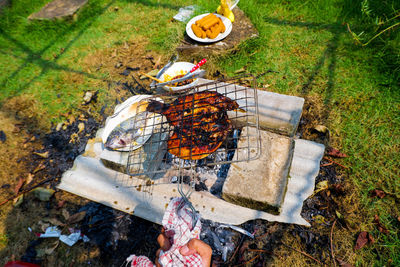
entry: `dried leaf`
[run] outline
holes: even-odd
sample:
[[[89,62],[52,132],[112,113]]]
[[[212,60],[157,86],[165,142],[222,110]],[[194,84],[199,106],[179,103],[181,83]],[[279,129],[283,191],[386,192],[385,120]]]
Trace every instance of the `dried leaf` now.
[[[42,257],[46,255],[51,255],[58,246],[59,244],[59,240],[57,240],[57,241],[50,245],[49,247],[45,248],[40,248],[36,249],[36,257]]]
[[[52,195],[54,194],[55,190],[51,189],[49,189],[41,187],[38,187],[33,190],[32,191],[36,197],[42,201],[49,201]]]
[[[326,222],[325,217],[324,217],[321,215],[315,215],[317,216],[313,216],[312,218],[316,223],[321,224],[325,224]]]
[[[371,198],[372,197],[377,197],[381,199],[385,197],[386,195],[386,193],[382,190],[376,189],[371,190],[369,193]]]
[[[82,132],[85,128],[85,124],[82,122],[81,121],[78,125],[78,130],[79,128],[78,134]]]
[[[336,258],[336,259],[339,264],[339,266],[346,267],[352,267],[354,266],[338,258]]]
[[[68,218],[66,222],[67,224],[71,224],[76,223],[80,221],[85,217],[86,213],[86,211],[82,211],[80,212],[79,212],[75,214],[74,214]]]
[[[318,193],[329,188],[329,184],[327,180],[326,180],[319,182],[316,186],[316,188],[312,195],[311,194],[310,198],[317,194]]]
[[[56,209],[59,209],[63,207],[66,202],[66,200],[61,200],[59,201],[58,201]]]
[[[22,193],[21,195],[13,199],[13,206],[16,207],[20,206],[23,202],[24,196]]]
[[[39,172],[39,171],[44,169],[45,167],[46,166],[42,163],[40,163],[33,171],[32,173],[36,173]]]
[[[14,189],[14,193],[17,195],[19,192],[25,181],[23,178],[20,178],[17,184]]]
[[[49,154],[49,152],[47,151],[42,153],[37,152],[33,152],[33,154],[37,155],[43,158],[48,158]]]
[[[348,157],[347,155],[334,148],[330,147],[329,147],[326,152],[327,155],[334,157],[341,158]]]
[[[67,221],[69,219],[70,215],[70,214],[65,208],[63,209],[62,210],[62,214],[65,220]]]
[[[365,246],[365,245],[374,243],[374,240],[371,234],[365,231],[361,231],[357,238],[356,244],[354,249],[356,250],[360,249]]]
[[[26,183],[27,185],[31,183],[33,180],[34,175],[30,173],[29,172],[27,179],[26,178]]]
[[[239,69],[234,71],[235,74],[238,74],[246,71],[247,70],[243,67]]]
[[[322,133],[326,134],[327,132],[329,135],[329,130],[326,126],[322,125],[317,125],[314,127],[314,131],[315,130]]]
[[[381,223],[378,215],[376,214],[375,214],[373,222],[375,224],[379,231],[385,234],[388,234],[389,232],[387,228]]]
[[[49,222],[54,225],[57,226],[64,226],[66,225],[57,219],[55,218],[51,218],[47,220],[49,221],[47,222]]]

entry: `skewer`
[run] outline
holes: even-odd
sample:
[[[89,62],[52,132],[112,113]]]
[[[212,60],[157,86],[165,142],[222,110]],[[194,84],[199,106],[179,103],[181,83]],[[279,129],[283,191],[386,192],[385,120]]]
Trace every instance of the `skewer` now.
[[[159,83],[163,83],[164,82],[152,76],[142,72],[139,74],[146,76],[146,77],[156,81]]]

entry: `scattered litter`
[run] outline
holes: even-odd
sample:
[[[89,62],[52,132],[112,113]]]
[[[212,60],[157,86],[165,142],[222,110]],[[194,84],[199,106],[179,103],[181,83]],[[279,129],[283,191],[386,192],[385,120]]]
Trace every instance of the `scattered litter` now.
[[[61,235],[59,239],[61,241],[69,246],[73,246],[77,241],[82,240],[84,241],[82,242],[89,242],[90,240],[87,236],[82,234],[80,230],[76,230],[71,228],[69,229],[71,233],[71,234],[67,236],[68,235]]]
[[[148,76],[155,77],[156,77],[159,71],[158,69],[155,69],[147,73],[145,74],[147,75],[142,75],[138,78],[141,80],[148,78]]]
[[[178,21],[184,22],[186,23],[192,16],[195,11],[199,9],[199,6],[195,5],[191,5],[189,6],[183,7],[179,9],[179,11],[173,18]]]
[[[89,242],[90,240],[86,235],[82,234],[80,230],[72,229],[74,228],[69,228],[69,230],[71,234],[69,235],[63,235],[61,234],[61,230],[59,230],[57,226],[51,226],[46,229],[45,233],[39,234],[41,233],[35,233],[38,237],[43,238],[49,238],[56,237],[60,239],[60,241],[61,241],[69,246],[70,246],[74,245],[77,241],[82,240],[84,241],[82,242]],[[29,231],[32,231],[32,228],[28,228]]]
[[[39,234],[41,233],[36,233],[37,236],[41,238],[47,238],[56,237],[60,237],[61,235],[61,230],[59,230],[57,226],[51,226],[46,229],[45,233]]]
[[[233,225],[227,224],[222,224],[217,228],[229,228],[238,232],[246,235],[253,239],[254,239],[254,235],[244,229]]]

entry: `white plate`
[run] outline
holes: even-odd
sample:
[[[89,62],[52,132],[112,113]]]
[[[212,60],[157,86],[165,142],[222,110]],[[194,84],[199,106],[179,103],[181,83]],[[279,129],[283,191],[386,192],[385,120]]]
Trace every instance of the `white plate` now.
[[[109,136],[116,126],[128,119],[136,116],[138,111],[141,112],[146,112],[145,110],[147,106],[146,104],[142,104],[138,105],[140,101],[153,96],[150,95],[137,95],[131,97],[117,107],[114,112],[114,115],[108,118],[105,125],[102,137],[103,144],[105,144]],[[154,125],[161,125],[161,116],[153,113],[149,113],[145,125],[149,126],[144,126],[140,136],[135,140],[136,144],[135,146],[128,146],[123,148],[115,149],[117,151],[127,151],[134,150],[139,148],[146,143],[153,133]],[[162,99],[158,98],[156,100],[162,102]]]
[[[161,81],[166,82],[165,78],[167,74],[168,75],[172,78],[176,76],[181,74],[181,71],[189,72],[195,65],[195,64],[188,62],[176,62],[166,70],[159,78]],[[176,87],[168,86],[167,85],[163,86],[164,89],[169,91],[169,90],[173,91],[180,90],[195,86],[198,82],[198,78],[195,78],[192,83],[185,85]],[[198,69],[193,73],[200,72],[200,69]]]
[[[213,39],[205,38],[200,38],[196,36],[193,32],[191,28],[191,25],[195,23],[198,20],[210,14],[211,13],[207,13],[205,14],[199,15],[191,19],[187,24],[186,29],[186,33],[187,33],[189,37],[196,41],[204,43],[211,43],[219,41],[223,39],[229,35],[232,29],[232,25],[231,21],[227,18],[219,14],[215,13],[213,14],[220,18],[224,24],[226,29],[224,33],[220,33],[217,37]]]

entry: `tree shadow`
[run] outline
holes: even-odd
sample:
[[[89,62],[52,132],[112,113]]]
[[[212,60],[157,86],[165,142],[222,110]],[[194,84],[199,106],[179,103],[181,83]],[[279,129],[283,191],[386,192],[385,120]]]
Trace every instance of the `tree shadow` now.
[[[12,73],[0,83],[0,88],[6,88],[8,81],[13,79],[25,68],[30,64],[34,64],[42,69],[39,74],[35,76],[27,82],[19,86],[11,92],[8,96],[14,96],[20,93],[41,77],[51,70],[57,70],[81,74],[93,79],[102,79],[95,75],[68,67],[57,63],[58,59],[69,50],[74,43],[82,36],[84,32],[90,28],[97,18],[101,16],[109,7],[115,3],[115,0],[113,0],[104,7],[100,9],[91,16],[83,17],[77,22],[72,22],[70,26],[65,28],[59,32],[57,34],[45,47],[38,51],[35,51],[25,44],[12,37],[12,36],[3,29],[0,29],[0,36],[12,43],[14,46],[13,51],[15,48],[27,54],[26,58],[19,56],[12,52],[0,50],[0,53],[10,55],[15,58],[24,60],[24,62]],[[76,27],[76,23],[85,24],[63,48],[62,50],[54,56],[54,60],[49,60],[42,57],[46,51],[53,47],[55,43],[54,41],[71,31]]]
[[[340,37],[345,31],[339,22],[330,24],[309,22],[301,22],[284,20],[268,17],[264,17],[264,20],[269,23],[282,26],[288,26],[306,28],[312,30],[324,30],[328,31],[332,34],[332,38],[327,42],[326,47],[309,74],[307,80],[303,85],[300,93],[303,97],[308,95],[312,89],[316,77],[321,74],[323,66],[328,62],[327,84],[325,88],[324,103],[326,107],[322,116],[322,118],[326,120],[329,116],[331,108],[332,97],[335,89],[335,78],[337,58],[337,54],[338,44]]]

